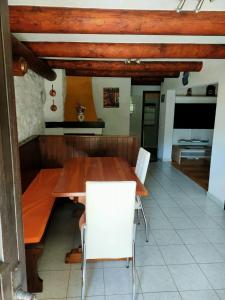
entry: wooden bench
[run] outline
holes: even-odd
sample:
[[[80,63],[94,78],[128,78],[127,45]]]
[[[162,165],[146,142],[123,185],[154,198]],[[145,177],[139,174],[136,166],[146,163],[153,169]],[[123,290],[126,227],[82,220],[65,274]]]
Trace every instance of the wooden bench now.
[[[43,288],[43,284],[41,279],[39,277],[37,269],[37,262],[43,251],[42,239],[55,201],[55,199],[52,195],[52,192],[61,173],[61,169],[41,169],[30,184],[23,194],[22,199],[22,212],[24,231],[24,238],[26,254],[27,277],[27,281],[28,287],[29,292],[41,292]]]

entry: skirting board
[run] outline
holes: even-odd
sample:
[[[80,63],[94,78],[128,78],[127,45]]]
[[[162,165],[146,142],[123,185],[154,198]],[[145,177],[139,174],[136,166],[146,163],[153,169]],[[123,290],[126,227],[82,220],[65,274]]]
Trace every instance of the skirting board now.
[[[225,201],[223,202],[209,192],[207,192],[207,196],[212,200],[215,202],[216,202],[217,205],[225,210]]]

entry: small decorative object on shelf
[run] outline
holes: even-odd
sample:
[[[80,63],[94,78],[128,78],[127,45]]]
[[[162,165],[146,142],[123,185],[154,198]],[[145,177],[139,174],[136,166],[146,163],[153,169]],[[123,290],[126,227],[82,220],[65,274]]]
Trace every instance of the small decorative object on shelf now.
[[[208,85],[206,89],[206,96],[215,96],[216,95],[215,92],[215,86],[213,85]]]
[[[86,107],[82,105],[78,104],[77,104],[76,108],[77,116],[78,121],[83,122],[85,119],[85,117],[84,113],[86,109]]]

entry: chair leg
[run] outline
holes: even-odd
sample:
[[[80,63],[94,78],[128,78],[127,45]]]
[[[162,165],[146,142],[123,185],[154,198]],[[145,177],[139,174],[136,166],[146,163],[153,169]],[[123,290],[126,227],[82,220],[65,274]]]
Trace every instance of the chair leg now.
[[[82,242],[83,255],[82,270],[82,279],[81,296],[81,300],[84,300],[85,298],[85,294],[86,278],[86,249],[84,239],[84,233],[83,231]]]
[[[83,226],[81,229],[81,247],[82,251],[81,258],[81,271],[83,268],[83,253],[84,249],[83,251],[84,245],[83,246],[84,238],[84,230],[85,230]]]
[[[129,258],[127,258],[127,263],[126,267],[129,268]]]
[[[137,224],[140,225],[140,212],[138,208],[137,211]]]
[[[148,242],[148,225],[144,211],[144,209],[142,204],[140,201],[141,209],[142,213],[145,225],[145,232],[146,238],[146,242]]]
[[[136,287],[135,272],[135,241],[133,241],[133,249],[132,253],[133,251],[132,262],[132,299],[135,300],[136,296]]]

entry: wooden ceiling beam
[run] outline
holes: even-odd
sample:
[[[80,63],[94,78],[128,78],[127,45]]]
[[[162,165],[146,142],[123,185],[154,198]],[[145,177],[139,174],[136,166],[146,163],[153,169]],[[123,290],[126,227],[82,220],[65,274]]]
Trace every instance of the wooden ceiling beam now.
[[[28,67],[27,61],[22,57],[14,57],[13,60],[13,76],[23,76],[27,73]]]
[[[72,69],[74,70],[66,70],[66,75],[69,76],[78,76],[97,77],[145,77],[158,78],[156,77],[165,78],[163,77],[170,78],[178,78],[180,74],[179,72],[147,72],[133,71],[135,72],[129,71],[122,71],[102,70],[76,70]]]
[[[194,12],[187,12],[178,13],[175,11],[125,10],[109,9],[89,9],[54,7],[20,6],[10,6],[10,23],[12,32],[37,33],[72,33],[95,34],[134,34],[163,35],[225,35],[225,12],[202,12],[198,14]]]
[[[107,58],[124,59],[133,58],[144,59],[153,58],[157,59],[162,58],[172,58],[176,59],[180,58],[201,59],[205,58],[208,59],[225,59],[225,44],[147,44],[141,43],[137,44],[111,43],[97,43],[63,42],[26,42],[25,45],[35,53],[38,57],[51,57],[86,58],[100,58],[102,59]]]
[[[56,78],[56,73],[42,60],[36,57],[35,54],[22,43],[19,41],[12,35],[11,37],[12,41],[12,49],[13,57],[22,57],[27,61],[28,67],[29,68],[39,75],[51,81],[55,80]]]
[[[48,65],[53,68],[58,69],[93,70],[101,70],[124,71],[138,71],[161,72],[183,72],[187,71],[192,72],[197,72],[201,71],[203,64],[202,62],[192,62],[194,61],[186,62],[166,62],[162,61],[156,62],[143,62],[143,61],[139,64],[133,63],[129,64],[125,64],[125,62],[119,61],[106,61],[84,60],[47,60]]]

